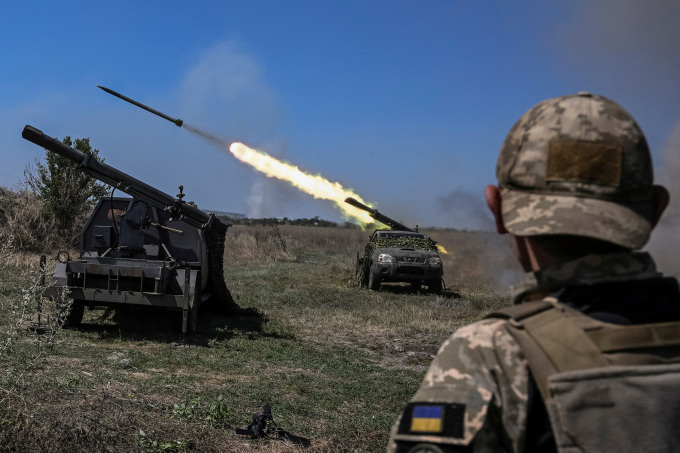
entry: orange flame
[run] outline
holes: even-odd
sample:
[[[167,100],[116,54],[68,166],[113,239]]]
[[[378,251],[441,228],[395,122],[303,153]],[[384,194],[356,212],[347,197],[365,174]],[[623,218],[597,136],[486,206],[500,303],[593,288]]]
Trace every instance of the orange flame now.
[[[375,221],[367,213],[344,202],[347,197],[352,197],[369,206],[372,206],[365,201],[350,189],[346,189],[339,183],[329,181],[321,176],[309,174],[302,171],[296,166],[278,160],[264,152],[252,149],[241,143],[235,142],[230,145],[229,151],[239,160],[250,165],[267,176],[289,182],[294,186],[315,198],[332,201],[345,218],[352,219],[363,228]]]

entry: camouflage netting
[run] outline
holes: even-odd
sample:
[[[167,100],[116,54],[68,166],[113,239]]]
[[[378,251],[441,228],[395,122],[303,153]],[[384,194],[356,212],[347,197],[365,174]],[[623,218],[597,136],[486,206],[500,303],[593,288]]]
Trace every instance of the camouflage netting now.
[[[420,250],[433,251],[437,253],[438,249],[435,241],[429,238],[399,237],[401,238],[379,238],[366,244],[364,256],[360,267],[357,271],[357,281],[359,286],[366,286],[368,283],[368,277],[370,272],[371,258],[376,248],[410,248]]]
[[[226,285],[223,266],[226,233],[230,225],[215,219],[210,228],[205,234],[208,250],[209,270],[210,274],[208,279],[207,288],[212,295],[209,302],[210,307],[220,312],[230,312],[239,311],[240,307],[235,303],[229,290]]]

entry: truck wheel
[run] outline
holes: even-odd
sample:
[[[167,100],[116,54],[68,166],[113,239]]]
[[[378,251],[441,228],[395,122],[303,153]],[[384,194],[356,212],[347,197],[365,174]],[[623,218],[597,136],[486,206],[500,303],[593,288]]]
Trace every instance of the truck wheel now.
[[[441,293],[442,289],[442,281],[441,279],[437,279],[435,280],[429,280],[428,283],[428,291],[434,293]]]
[[[81,325],[85,306],[83,301],[77,300],[73,300],[68,314],[63,325],[64,328],[76,328]]]
[[[370,271],[369,274],[368,285],[369,289],[376,291],[378,291],[380,287],[380,276],[375,274],[374,272]]]
[[[362,287],[368,287],[368,280],[369,280],[368,276],[364,273],[362,272],[360,275],[359,285]]]
[[[359,252],[357,252],[357,257],[355,271],[355,277],[358,287],[366,287],[368,279],[363,270],[363,258],[359,258]]]

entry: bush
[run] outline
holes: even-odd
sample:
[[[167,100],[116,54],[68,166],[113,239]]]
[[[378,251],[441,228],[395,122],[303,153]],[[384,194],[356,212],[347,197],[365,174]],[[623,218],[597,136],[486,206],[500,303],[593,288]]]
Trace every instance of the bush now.
[[[28,165],[24,172],[25,179],[24,184],[28,191],[40,201],[39,209],[45,221],[49,223],[50,229],[56,232],[55,241],[60,248],[68,248],[77,245],[79,233],[86,218],[92,207],[93,202],[107,193],[107,186],[99,182],[82,171],[76,163],[53,152],[46,152],[45,163],[36,161],[34,166]],[[62,142],[101,161],[99,151],[90,147],[89,138],[76,139],[72,141],[67,135]]]
[[[59,247],[68,248],[63,246],[72,244],[73,237],[60,237],[54,218],[49,215],[44,208],[44,202],[27,189],[17,193],[6,191],[7,196],[5,199],[4,208],[0,214],[0,221],[4,226],[0,231],[0,242],[10,245],[15,250],[37,253],[54,250]]]

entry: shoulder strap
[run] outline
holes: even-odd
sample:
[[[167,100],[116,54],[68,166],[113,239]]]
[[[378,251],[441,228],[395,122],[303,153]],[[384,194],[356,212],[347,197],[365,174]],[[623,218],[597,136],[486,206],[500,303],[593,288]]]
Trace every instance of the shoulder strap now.
[[[646,324],[626,326],[617,326],[613,328],[596,330],[587,332],[588,335],[597,347],[603,352],[613,352],[617,351],[650,348],[655,348],[680,345],[680,322],[671,322],[667,323]]]
[[[535,301],[518,304],[495,311],[486,316],[486,318],[497,318],[506,319],[514,321],[520,321],[523,319],[536,314],[553,307],[553,304],[544,300]]]
[[[560,304],[552,297],[540,301],[517,305],[492,314],[492,317],[508,318],[508,331],[519,344],[527,360],[540,392],[544,400],[549,399],[548,376],[559,372],[601,366],[605,366],[607,362],[600,351],[583,329],[569,319],[568,308]]]
[[[650,324],[626,326],[613,325],[596,320],[576,310],[559,303],[557,299],[549,297],[541,301],[530,302],[514,306],[492,313],[489,317],[508,319],[508,331],[520,345],[544,400],[549,399],[548,376],[560,372],[607,366],[609,363],[603,353],[617,351],[680,345],[680,322]]]

